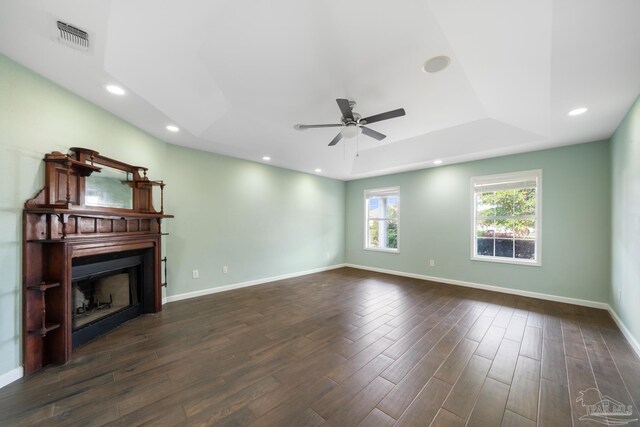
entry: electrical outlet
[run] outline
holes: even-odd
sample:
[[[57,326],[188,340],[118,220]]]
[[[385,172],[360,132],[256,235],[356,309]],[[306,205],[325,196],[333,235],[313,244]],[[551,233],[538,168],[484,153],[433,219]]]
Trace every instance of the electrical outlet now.
[[[199,270],[196,269],[192,271],[192,275],[193,279],[198,279],[199,277]]]
[[[223,266],[222,268],[222,272],[226,274],[227,272],[228,274],[228,266]]]
[[[430,267],[434,267],[435,265],[435,260],[431,259],[429,261],[429,265]]]

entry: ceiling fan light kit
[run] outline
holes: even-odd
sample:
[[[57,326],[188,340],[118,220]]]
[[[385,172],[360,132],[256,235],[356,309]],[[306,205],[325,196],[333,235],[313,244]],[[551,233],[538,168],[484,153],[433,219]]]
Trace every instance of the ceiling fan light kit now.
[[[334,138],[329,144],[329,146],[334,146],[343,138],[352,138],[357,137],[361,133],[379,141],[383,140],[387,136],[363,125],[403,116],[406,114],[403,108],[389,111],[364,118],[361,118],[360,114],[354,112],[353,109],[356,105],[355,101],[350,101],[346,99],[335,99],[342,114],[341,123],[335,124],[317,124],[313,125],[299,124],[294,125],[294,129],[299,130],[305,130],[311,128],[338,127],[342,127],[341,131]]]

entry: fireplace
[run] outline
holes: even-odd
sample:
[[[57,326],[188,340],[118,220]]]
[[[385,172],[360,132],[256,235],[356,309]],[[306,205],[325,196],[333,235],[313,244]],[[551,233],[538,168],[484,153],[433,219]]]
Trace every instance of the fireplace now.
[[[163,261],[166,279],[166,257],[162,259],[162,219],[174,217],[164,213],[164,182],[147,178],[147,168],[112,159],[90,149],[74,147],[68,153],[54,152],[45,155],[45,186],[33,198],[26,201],[23,213],[23,299],[23,353],[25,374],[31,374],[50,364],[64,364],[70,359],[75,348],[103,334],[140,314],[160,312],[162,308],[162,276],[161,265]],[[154,193],[160,195],[160,210],[156,210],[153,203]]]
[[[153,283],[147,266],[153,261],[149,250],[144,251],[128,251],[103,255],[74,258],[72,265],[72,302],[71,307],[72,329],[72,346],[75,348],[95,338],[144,313],[153,311],[153,307],[146,300],[152,297]]]

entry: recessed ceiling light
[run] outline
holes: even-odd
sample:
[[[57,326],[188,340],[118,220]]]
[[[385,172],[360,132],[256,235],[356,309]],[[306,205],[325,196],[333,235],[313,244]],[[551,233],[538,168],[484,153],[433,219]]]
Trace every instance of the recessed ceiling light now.
[[[174,125],[168,125],[167,124],[166,129],[172,132],[178,132],[180,130],[179,127],[178,127]]]
[[[568,114],[568,115],[573,116],[577,116],[585,113],[588,109],[587,107],[581,107],[571,110]]]
[[[269,156],[264,156],[263,155],[262,160],[266,161],[270,161],[271,159],[271,157]]]
[[[442,160],[438,159],[439,160],[435,160],[434,159],[433,164],[438,165],[442,164],[443,162]]]
[[[451,61],[451,58],[447,56],[437,56],[431,58],[424,63],[422,70],[426,73],[436,73],[443,70],[449,66]]]
[[[318,168],[316,168],[315,171],[317,173],[321,173],[322,171],[322,169]]]
[[[107,85],[105,88],[107,91],[113,94],[118,95],[122,95],[126,94],[126,92],[122,87],[115,85]]]

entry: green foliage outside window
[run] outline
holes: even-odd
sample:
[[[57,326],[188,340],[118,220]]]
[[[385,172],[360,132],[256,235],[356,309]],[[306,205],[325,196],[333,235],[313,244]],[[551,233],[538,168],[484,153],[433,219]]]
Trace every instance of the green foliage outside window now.
[[[476,232],[478,237],[501,237],[525,239],[534,238],[536,228],[535,219],[536,199],[535,188],[524,188],[513,190],[504,190],[492,192],[480,193],[476,194],[477,223]]]

